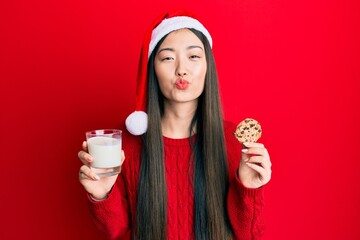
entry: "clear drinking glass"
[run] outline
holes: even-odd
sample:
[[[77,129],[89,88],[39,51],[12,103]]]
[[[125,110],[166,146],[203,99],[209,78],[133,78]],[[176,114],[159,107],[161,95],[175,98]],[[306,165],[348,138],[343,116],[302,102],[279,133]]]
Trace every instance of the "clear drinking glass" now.
[[[115,175],[120,173],[121,161],[122,135],[122,131],[117,129],[103,129],[99,130],[94,130],[86,132],[86,136],[88,147],[89,154],[93,157],[93,161],[91,164],[93,171],[99,176],[108,176]]]

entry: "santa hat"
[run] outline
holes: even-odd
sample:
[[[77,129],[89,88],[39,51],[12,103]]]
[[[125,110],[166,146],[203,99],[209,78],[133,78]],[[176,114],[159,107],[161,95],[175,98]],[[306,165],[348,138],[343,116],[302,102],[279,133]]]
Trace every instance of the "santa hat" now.
[[[164,36],[173,31],[185,28],[193,28],[203,33],[212,47],[212,39],[209,33],[203,25],[199,21],[195,19],[191,13],[184,11],[171,13],[166,13],[155,20],[146,33],[141,52],[138,72],[137,81],[136,102],[135,111],[128,116],[125,123],[128,131],[134,135],[143,135],[147,130],[148,124],[148,120],[146,112],[147,92],[147,70],[148,60],[151,54],[158,43]]]

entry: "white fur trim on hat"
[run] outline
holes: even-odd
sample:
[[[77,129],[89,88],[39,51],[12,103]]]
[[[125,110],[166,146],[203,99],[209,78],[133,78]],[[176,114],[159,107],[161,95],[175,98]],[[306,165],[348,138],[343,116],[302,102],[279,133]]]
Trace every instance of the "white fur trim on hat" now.
[[[204,26],[197,20],[193,18],[185,16],[177,16],[179,17],[174,17],[166,19],[163,20],[152,32],[151,40],[149,44],[148,58],[149,58],[152,52],[159,41],[167,34],[173,31],[185,28],[193,28],[201,32],[205,35],[209,42],[210,46],[212,46],[212,39],[210,34]]]
[[[146,113],[142,111],[135,111],[129,115],[126,119],[125,124],[127,129],[131,134],[136,135],[140,135],[144,134],[147,130],[148,124],[148,117]]]

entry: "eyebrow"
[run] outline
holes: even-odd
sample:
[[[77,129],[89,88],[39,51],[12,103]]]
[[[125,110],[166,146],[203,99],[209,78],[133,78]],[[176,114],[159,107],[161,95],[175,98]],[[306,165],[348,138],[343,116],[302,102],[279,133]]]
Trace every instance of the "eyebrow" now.
[[[175,51],[174,48],[163,48],[159,50],[157,54],[158,54],[163,51],[169,51],[173,52]],[[203,48],[197,45],[190,45],[192,46],[188,46],[186,49],[188,50],[196,48],[198,48],[204,51]]]

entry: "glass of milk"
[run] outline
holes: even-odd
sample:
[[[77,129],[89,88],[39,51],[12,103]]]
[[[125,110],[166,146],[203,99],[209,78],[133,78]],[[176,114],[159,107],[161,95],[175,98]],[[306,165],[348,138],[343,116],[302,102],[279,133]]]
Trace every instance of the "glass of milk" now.
[[[117,129],[104,129],[100,130],[94,130],[86,132],[86,136],[88,147],[89,154],[93,157],[93,162],[92,160],[91,166],[98,176],[109,176],[114,175],[120,173],[121,159],[122,137],[122,131]]]

